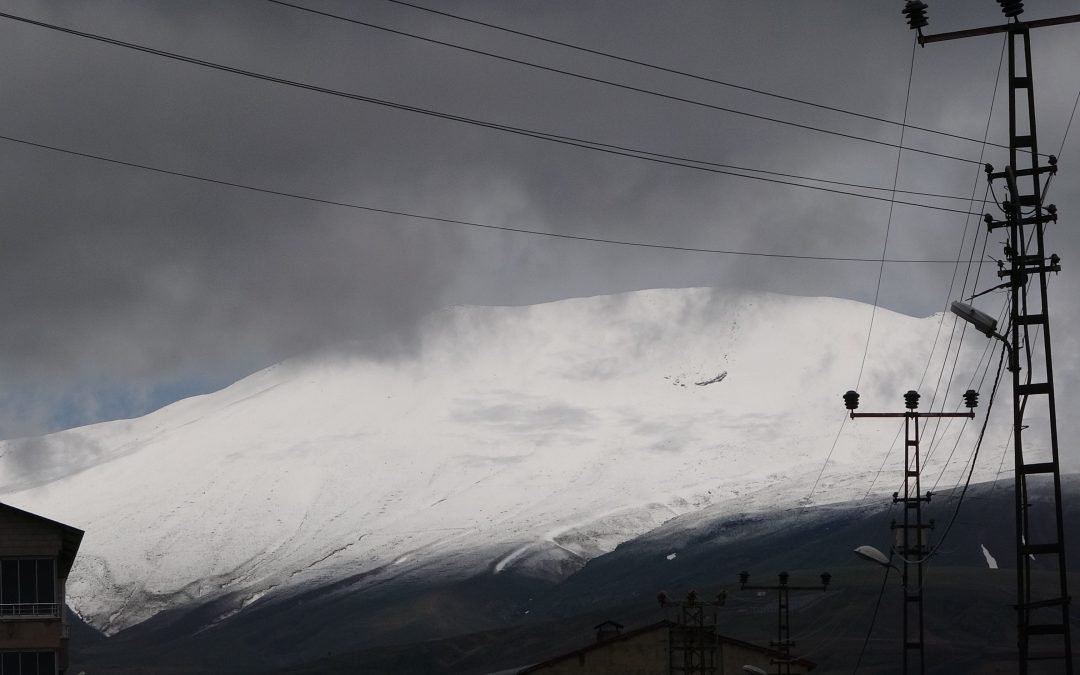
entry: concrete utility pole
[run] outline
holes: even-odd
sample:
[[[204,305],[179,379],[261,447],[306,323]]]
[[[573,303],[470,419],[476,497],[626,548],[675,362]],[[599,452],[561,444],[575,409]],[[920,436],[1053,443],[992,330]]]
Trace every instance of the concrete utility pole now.
[[[1073,673],[1058,440],[1047,290],[1047,273],[1060,271],[1058,256],[1046,254],[1044,238],[1046,223],[1058,221],[1054,205],[1044,206],[1044,175],[1057,173],[1057,159],[1050,155],[1044,167],[1038,149],[1030,39],[1030,29],[1079,22],[1080,14],[1024,22],[1019,19],[1024,4],[1019,0],[997,0],[1008,22],[1001,25],[923,36],[927,6],[919,0],[908,0],[904,12],[921,45],[960,38],[1001,33],[1007,33],[1009,60],[1009,100],[1010,164],[1000,173],[987,164],[988,179],[1005,181],[1010,198],[1002,205],[1006,220],[997,222],[989,213],[984,218],[990,231],[1005,227],[1009,239],[1004,251],[1009,267],[998,272],[1011,294],[1009,367],[1013,382],[1013,425],[1015,481],[1017,621],[1019,674],[1026,675],[1035,663],[1058,663],[1061,667],[1038,671]],[[1049,433],[1050,448],[1039,451],[1024,446],[1024,416],[1029,403],[1034,403],[1040,426]],[[1042,332],[1041,356],[1033,342],[1032,329]],[[1048,498],[1032,499],[1032,487],[1042,487]],[[982,331],[989,336],[996,336],[993,326]],[[1035,292],[1029,293],[1031,282],[1038,284]],[[1039,573],[1032,573],[1038,556]]]
[[[893,549],[900,554],[903,564],[901,569],[904,598],[902,609],[902,673],[906,675],[910,672],[925,673],[923,590],[924,563],[929,551],[927,530],[932,529],[933,523],[924,524],[922,514],[922,504],[931,500],[932,493],[921,494],[920,420],[926,418],[947,418],[962,417],[973,418],[978,396],[974,390],[965,391],[964,398],[968,413],[917,412],[920,396],[915,390],[904,393],[905,411],[892,413],[855,413],[859,405],[859,393],[850,390],[843,395],[846,408],[850,411],[851,418],[903,418],[905,422],[905,440],[903,496],[898,492],[893,493],[893,503],[903,503],[903,522],[899,526],[894,519],[891,526],[894,533]],[[909,569],[915,567],[914,583]]]
[[[789,595],[790,591],[826,591],[832,575],[827,572],[821,574],[821,586],[792,586],[788,584],[789,576],[788,572],[779,572],[777,585],[749,585],[749,573],[744,571],[739,574],[741,590],[755,590],[776,591],[778,596],[778,617],[777,640],[770,642],[770,646],[776,647],[783,657],[771,661],[777,666],[776,675],[791,675],[791,647],[795,644],[790,638]]]

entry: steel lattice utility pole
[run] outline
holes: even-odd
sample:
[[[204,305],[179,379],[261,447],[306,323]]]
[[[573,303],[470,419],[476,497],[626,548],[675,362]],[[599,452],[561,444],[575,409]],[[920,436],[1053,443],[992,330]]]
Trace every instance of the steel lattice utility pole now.
[[[903,503],[903,522],[898,526],[894,520],[891,526],[894,532],[893,549],[900,554],[903,564],[901,569],[904,598],[902,610],[902,673],[906,675],[917,662],[917,673],[925,673],[923,592],[924,561],[929,551],[927,531],[932,525],[923,522],[922,506],[931,500],[932,493],[921,494],[920,419],[927,418],[964,417],[973,418],[978,396],[972,389],[964,393],[964,401],[969,410],[965,413],[928,412],[923,414],[917,411],[920,395],[912,389],[904,394],[905,411],[893,413],[857,413],[859,394],[853,391],[846,392],[843,397],[852,418],[905,418],[904,480],[902,494],[893,492],[893,503]],[[910,568],[916,567],[914,584]],[[908,655],[914,650],[918,656],[913,659]]]
[[[672,602],[664,592],[659,593],[657,598],[662,608],[670,606],[678,609],[677,625],[671,632],[669,659],[669,671],[674,674],[689,675],[715,675],[723,669],[717,663],[716,608],[724,606],[726,599],[726,591],[721,591],[713,601],[701,601],[695,591],[690,591],[684,600]]]
[[[792,586],[788,584],[789,574],[785,572],[778,573],[778,585],[767,586],[757,585],[749,585],[749,573],[744,571],[739,574],[741,590],[753,590],[776,591],[778,596],[778,611],[777,640],[769,642],[782,654],[781,658],[771,660],[777,666],[776,675],[791,675],[791,647],[795,644],[790,638],[789,592],[793,590],[800,591],[826,591],[832,575],[827,572],[821,574],[821,585],[815,586]]]
[[[1011,294],[1010,331],[1011,350],[1009,367],[1013,381],[1013,424],[1015,483],[1018,654],[1020,675],[1027,675],[1034,661],[1059,661],[1064,668],[1055,672],[1073,673],[1073,667],[1058,440],[1046,274],[1060,271],[1057,255],[1047,256],[1044,238],[1046,223],[1058,220],[1055,206],[1043,206],[1043,175],[1057,172],[1057,159],[1050,155],[1046,166],[1042,166],[1037,137],[1030,38],[1031,28],[1080,22],[1080,14],[1025,22],[1019,19],[1024,4],[1019,0],[997,0],[1009,22],[1002,25],[924,36],[926,5],[918,0],[909,0],[904,11],[912,28],[919,30],[919,44],[997,33],[1007,33],[1009,57],[1009,97],[1010,163],[1002,173],[987,165],[988,179],[1006,181],[1009,197],[1003,208],[1007,217],[1001,223],[988,214],[984,218],[990,230],[1006,227],[1009,240],[1004,252],[1010,267],[999,272]],[[1024,447],[1025,412],[1029,403],[1034,401],[1048,421],[1049,448],[1039,452]],[[1033,500],[1031,487],[1043,486],[1050,500]],[[1041,356],[1031,341],[1031,330],[1042,332]],[[1038,555],[1043,574],[1033,575],[1034,558]],[[1039,651],[1032,651],[1032,637],[1038,642]],[[1030,292],[1030,283],[1037,283],[1037,290]]]

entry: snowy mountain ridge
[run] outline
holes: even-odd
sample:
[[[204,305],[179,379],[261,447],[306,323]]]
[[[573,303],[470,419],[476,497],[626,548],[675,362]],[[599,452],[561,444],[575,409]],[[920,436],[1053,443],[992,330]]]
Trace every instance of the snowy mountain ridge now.
[[[215,393],[178,402],[139,419],[111,422],[0,444],[0,500],[86,529],[83,547],[69,582],[68,603],[93,626],[112,634],[168,608],[216,599],[231,607],[219,620],[261,601],[352,577],[344,593],[372,584],[438,575],[449,578],[485,572],[559,576],[676,516],[709,507],[731,513],[765,511],[793,505],[808,496],[843,417],[840,393],[854,385],[872,308],[852,301],[701,289],[643,291],[521,307],[454,307],[431,317],[415,354],[375,361],[347,346],[272,366]],[[893,408],[912,373],[922,373],[941,316],[917,319],[878,309],[861,393]],[[893,429],[864,423],[846,429],[812,498],[819,504],[861,497],[885,455]]]

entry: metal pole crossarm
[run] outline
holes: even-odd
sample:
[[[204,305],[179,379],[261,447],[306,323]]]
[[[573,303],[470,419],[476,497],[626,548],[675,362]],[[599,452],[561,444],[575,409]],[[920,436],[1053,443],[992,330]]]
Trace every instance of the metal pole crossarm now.
[[[790,638],[790,609],[789,596],[791,591],[826,591],[832,576],[826,572],[821,574],[821,585],[813,586],[799,586],[787,584],[789,577],[788,572],[781,572],[778,576],[779,584],[771,585],[749,585],[749,573],[744,571],[739,574],[740,586],[742,590],[777,591],[777,639],[769,642],[771,646],[776,647],[781,654],[780,658],[771,659],[771,663],[777,667],[776,675],[791,675],[791,664],[796,660],[791,657],[790,648],[796,644]]]
[[[868,412],[860,413],[852,412],[850,415],[852,419],[859,418],[908,418],[912,417],[927,418],[974,418],[975,414],[972,409],[968,412],[924,412],[912,411],[893,413],[886,413]]]
[[[998,172],[987,171],[988,180],[993,180],[1008,179],[1013,176],[1018,177],[1047,173],[1052,175],[1056,175],[1058,166],[1056,155],[1048,155],[1049,162],[1046,166],[1017,170],[1013,170],[1009,166],[1006,171]],[[987,165],[988,169],[991,166]]]
[[[1048,265],[1041,265],[1030,267],[1017,267],[1011,270],[1003,270],[998,272],[997,275],[999,278],[1012,277],[1018,277],[1023,278],[1030,273],[1060,272],[1061,269],[1060,264],[1055,263]]]
[[[1049,211],[1046,215],[1034,216],[1020,219],[1019,225],[1040,225],[1052,222],[1056,223],[1058,219],[1056,208],[1053,212]],[[988,231],[992,232],[996,229],[1011,226],[1011,221],[996,221],[991,218],[987,219],[984,216],[984,221],[986,222]]]
[[[929,43],[940,42],[963,38],[981,36],[1002,33],[1014,30],[1013,26],[1023,26],[1029,29],[1080,22],[1080,13],[1058,17],[1025,22],[1007,23],[1002,25],[992,26],[928,35],[919,34],[917,39],[920,45],[924,46]]]

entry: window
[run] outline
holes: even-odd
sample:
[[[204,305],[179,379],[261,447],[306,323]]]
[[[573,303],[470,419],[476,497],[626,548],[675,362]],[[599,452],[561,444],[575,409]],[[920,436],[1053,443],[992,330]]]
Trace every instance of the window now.
[[[9,651],[0,653],[0,675],[56,675],[56,653],[51,651]]]
[[[59,610],[56,599],[55,561],[51,559],[2,559],[0,563],[0,616],[38,616],[42,615],[59,616]]]

